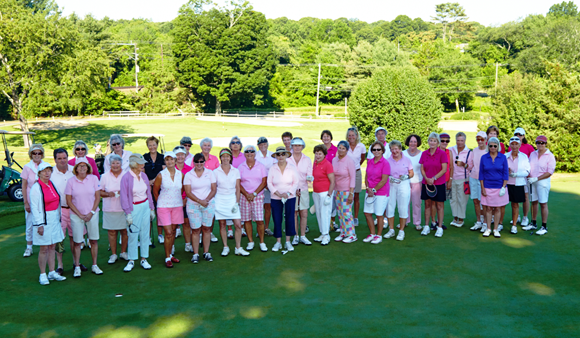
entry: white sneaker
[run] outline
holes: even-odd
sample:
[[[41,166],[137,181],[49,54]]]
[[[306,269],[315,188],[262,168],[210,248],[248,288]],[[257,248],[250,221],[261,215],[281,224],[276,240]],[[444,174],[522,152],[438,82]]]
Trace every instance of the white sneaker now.
[[[421,235],[426,236],[430,233],[430,227],[429,225],[425,225],[422,230]]]
[[[103,273],[103,271],[96,265],[92,265],[92,268],[91,269],[94,274],[98,275],[102,275]]]
[[[164,237],[161,233],[159,236],[158,234],[158,240],[159,244],[164,244]]]
[[[502,231],[503,229],[503,224],[499,224],[498,227],[498,231]]]
[[[450,223],[450,225],[455,226],[457,226],[457,224],[455,220],[452,220]]]
[[[511,229],[510,233],[513,234],[517,234],[517,226],[515,225],[511,227]]]
[[[388,227],[388,222],[384,222],[383,227],[383,229],[387,229]]]
[[[30,248],[27,247],[23,255],[23,257],[29,257],[33,254],[33,250],[34,249]]]
[[[357,241],[357,237],[356,235],[352,235],[350,236],[349,236],[342,241],[343,243],[347,243],[347,244]]]
[[[381,236],[375,235],[371,242],[369,243],[374,244],[378,244],[382,242],[383,241],[383,237]]]
[[[313,240],[316,242],[322,242],[323,238],[324,240],[324,235],[321,235]]]
[[[456,222],[455,225],[457,228],[461,228],[464,224],[464,221],[460,223]]]
[[[214,243],[218,242],[218,238],[212,233],[210,233],[210,240],[213,244]]]
[[[263,252],[267,252],[268,250],[268,249],[265,243],[260,243],[260,250]]]
[[[114,264],[117,260],[118,256],[116,254],[112,254],[114,255],[111,255],[108,261],[108,264]]]
[[[231,229],[227,231],[227,238],[230,239],[234,238],[234,236],[233,229],[232,231]]]
[[[177,227],[175,236],[176,238],[181,236],[182,234],[180,227]]]
[[[405,234],[404,230],[400,230],[396,238],[396,240],[400,241],[404,240],[405,236]]]
[[[376,235],[370,234],[364,239],[363,240],[364,243],[368,243],[374,240],[375,236]]]
[[[49,272],[48,276],[48,280],[62,281],[66,280],[66,277],[60,275],[54,271],[50,272]]]
[[[545,235],[548,231],[545,227],[541,227],[541,229],[537,231],[536,230],[536,235]]]
[[[129,261],[124,269],[124,272],[130,272],[134,267],[134,261]]]
[[[249,256],[251,254],[245,250],[241,247],[239,248],[235,248],[235,255],[245,256]]]
[[[81,276],[81,271],[80,266],[76,266],[74,269],[73,277],[76,278],[82,277]]]
[[[481,229],[483,225],[482,223],[478,221],[478,222],[475,223],[474,226],[469,229],[472,231],[476,231]]]
[[[330,243],[330,239],[331,239],[329,235],[325,235],[321,243],[321,245],[325,246],[329,244]]]
[[[185,246],[185,252],[193,252],[192,244],[190,243],[186,243]]]
[[[438,238],[442,237],[443,233],[444,232],[442,227],[438,227],[436,233],[435,232],[435,237],[439,237]]]
[[[483,237],[489,237],[492,231],[490,230],[492,229],[486,229],[483,234]]]
[[[488,227],[486,223],[483,223],[482,227],[480,231],[482,233],[483,233],[488,230]]]
[[[398,229],[400,229],[400,224],[397,224],[396,227]]]
[[[525,227],[529,225],[529,221],[528,217],[523,217],[523,218],[520,224],[523,227]]]
[[[309,239],[305,236],[300,236],[300,243],[307,245],[308,246],[313,244],[308,240]]]
[[[384,236],[385,239],[389,239],[395,236],[395,230],[393,229],[389,229],[389,230]]]
[[[294,248],[292,244],[290,243],[292,242],[286,242],[286,250],[289,251],[294,251]]]
[[[492,216],[491,223],[494,224],[495,223],[494,216],[493,214]]]
[[[249,242],[247,245],[246,250],[249,251],[253,250],[255,245],[255,243],[253,242]]]
[[[501,235],[500,231],[496,230],[494,230],[493,233],[494,233],[494,237],[499,238],[501,237]]]
[[[44,273],[39,276],[39,283],[42,285],[49,285],[50,283],[46,274]]]
[[[297,235],[295,235],[292,241],[292,245],[298,245],[300,242],[300,237]]]
[[[282,244],[280,242],[276,242],[272,249],[273,252],[276,252],[280,250],[281,248],[282,250]]]
[[[334,240],[338,242],[342,241],[347,237],[343,234],[339,234],[341,235],[337,236]]]
[[[536,230],[537,228],[537,226],[535,226],[532,224],[531,224],[527,226],[522,228],[522,230],[527,231],[532,230]]]
[[[229,253],[230,251],[229,246],[228,248],[227,246],[223,248],[221,255],[222,257],[226,257]]]
[[[130,260],[128,258],[128,254],[127,252],[123,252],[118,256],[122,259],[126,261]]]
[[[146,259],[140,261],[140,265],[146,270],[147,270],[151,269],[151,265],[148,263]]]
[[[337,228],[336,228],[335,232],[336,232],[340,233],[341,231],[340,227],[339,227]]]

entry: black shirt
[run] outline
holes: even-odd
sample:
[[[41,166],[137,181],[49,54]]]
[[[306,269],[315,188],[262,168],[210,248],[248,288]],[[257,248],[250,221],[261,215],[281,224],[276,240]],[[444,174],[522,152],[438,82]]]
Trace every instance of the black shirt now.
[[[152,160],[150,153],[147,153],[143,155],[146,162],[144,167],[146,175],[150,181],[155,179],[160,171],[162,171],[165,164],[164,161],[164,156],[163,154],[158,152],[157,155],[156,160],[154,163]]]

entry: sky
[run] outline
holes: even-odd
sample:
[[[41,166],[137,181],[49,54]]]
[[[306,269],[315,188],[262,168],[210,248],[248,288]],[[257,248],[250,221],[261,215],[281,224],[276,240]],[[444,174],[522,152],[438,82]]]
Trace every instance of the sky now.
[[[269,19],[284,17],[295,20],[305,17],[327,18],[334,19],[345,17],[349,19],[354,18],[370,23],[380,20],[391,21],[403,13],[413,19],[417,17],[429,22],[435,13],[435,5],[452,0],[412,0],[408,1],[368,0],[294,0],[290,1],[270,0],[249,0],[255,10],[262,12]],[[188,1],[184,0],[98,0],[55,0],[65,15],[75,13],[82,17],[90,13],[99,20],[106,16],[115,20],[122,19],[143,18],[158,22],[170,21],[178,15],[179,8]],[[522,18],[530,14],[546,14],[551,6],[563,0],[552,0],[517,1],[509,0],[453,0],[463,6],[470,21],[476,21],[486,26],[495,26]]]

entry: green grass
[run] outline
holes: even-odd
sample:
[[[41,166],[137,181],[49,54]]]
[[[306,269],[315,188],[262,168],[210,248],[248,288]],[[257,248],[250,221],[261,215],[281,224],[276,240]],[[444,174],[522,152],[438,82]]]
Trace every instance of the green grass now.
[[[23,226],[0,231],[0,257],[5,263],[2,270],[2,336],[128,337],[235,336],[281,337],[290,335],[319,337],[324,336],[469,337],[570,337],[580,335],[578,323],[580,291],[578,287],[580,258],[578,233],[571,227],[579,201],[580,177],[576,175],[561,175],[553,181],[550,199],[549,233],[542,237],[521,232],[514,236],[504,231],[502,239],[484,238],[466,228],[449,228],[441,239],[421,236],[410,228],[404,241],[386,240],[378,246],[361,242],[369,232],[361,212],[358,242],[349,245],[333,242],[328,247],[299,245],[292,254],[262,253],[256,248],[249,257],[220,257],[221,244],[212,244],[210,250],[215,260],[194,265],[189,262],[190,255],[183,252],[183,237],[176,241],[176,256],[183,261],[170,271],[163,266],[163,253],[160,247],[151,250],[152,271],[145,271],[137,267],[129,274],[121,272],[124,264],[107,265],[106,233],[101,231],[99,263],[105,273],[100,277],[87,272],[79,279],[72,279],[70,250],[65,253],[66,281],[42,287],[38,284],[37,248],[32,258],[21,258],[24,247]],[[309,216],[310,239],[319,236],[316,220]],[[84,249],[80,260],[86,265],[90,265],[90,253]],[[468,224],[475,220],[471,203],[468,208]],[[447,204],[445,222],[450,222],[450,212]],[[266,243],[271,248],[275,239],[267,237]]]

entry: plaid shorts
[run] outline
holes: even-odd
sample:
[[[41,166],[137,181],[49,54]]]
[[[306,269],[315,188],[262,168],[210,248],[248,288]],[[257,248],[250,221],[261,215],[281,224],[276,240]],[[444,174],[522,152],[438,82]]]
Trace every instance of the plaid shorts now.
[[[190,227],[193,229],[199,229],[202,225],[210,228],[213,224],[213,220],[215,212],[215,199],[213,199],[208,203],[208,207],[204,208],[199,204],[188,200],[187,205],[187,213],[190,223]]]
[[[264,221],[264,193],[262,192],[256,196],[252,202],[248,202],[246,198],[242,195],[240,198],[240,202],[241,222],[252,221]]]

